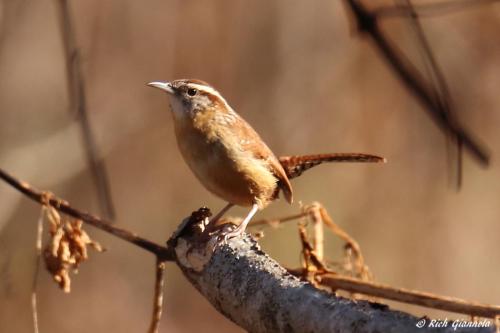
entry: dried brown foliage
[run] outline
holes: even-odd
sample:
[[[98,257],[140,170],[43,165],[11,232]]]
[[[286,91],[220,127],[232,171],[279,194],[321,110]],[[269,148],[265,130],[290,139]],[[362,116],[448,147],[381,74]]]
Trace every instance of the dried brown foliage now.
[[[63,218],[55,208],[47,204],[43,204],[42,210],[49,225],[49,230],[50,240],[43,249],[43,256],[45,263],[47,269],[59,286],[64,292],[69,293],[71,289],[71,283],[70,272],[77,273],[80,264],[89,259],[87,247],[88,246],[101,253],[103,249],[99,243],[91,239],[87,233],[83,228],[83,222],[79,219]]]

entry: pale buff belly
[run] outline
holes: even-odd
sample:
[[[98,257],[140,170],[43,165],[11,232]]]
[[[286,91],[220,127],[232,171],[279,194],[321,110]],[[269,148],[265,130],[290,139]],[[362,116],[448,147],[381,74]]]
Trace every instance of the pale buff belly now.
[[[237,149],[231,149],[216,140],[208,141],[201,135],[193,135],[178,141],[179,148],[187,164],[199,180],[209,191],[228,202],[242,206],[250,206],[254,203],[258,203],[261,208],[267,205],[274,195],[277,185],[277,179],[269,170],[263,161],[255,159],[250,152],[241,151]]]

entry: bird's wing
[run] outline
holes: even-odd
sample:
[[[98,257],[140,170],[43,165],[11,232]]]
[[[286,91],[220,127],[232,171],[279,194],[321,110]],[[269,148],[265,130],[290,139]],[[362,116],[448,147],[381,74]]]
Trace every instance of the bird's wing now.
[[[292,203],[293,199],[293,192],[291,184],[283,167],[280,162],[268,146],[264,142],[256,132],[245,120],[240,117],[237,117],[237,121],[233,126],[238,126],[241,131],[241,138],[245,138],[240,141],[242,149],[250,152],[257,158],[266,161],[270,170],[278,180],[278,186],[283,192],[287,202]]]
[[[290,205],[293,201],[293,192],[291,184],[287,176],[285,171],[282,166],[279,162],[277,158],[276,158],[273,153],[272,158],[269,159],[271,169],[275,175],[279,180],[278,184],[281,189],[282,190],[287,201]]]

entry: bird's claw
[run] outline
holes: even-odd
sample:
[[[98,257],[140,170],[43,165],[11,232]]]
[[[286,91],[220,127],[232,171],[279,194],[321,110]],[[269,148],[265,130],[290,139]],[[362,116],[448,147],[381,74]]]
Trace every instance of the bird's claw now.
[[[227,229],[222,230],[219,236],[218,235],[218,240],[219,244],[223,245],[227,245],[228,241],[233,238],[240,236],[242,233],[239,229],[238,227],[232,226],[231,226],[229,230]]]

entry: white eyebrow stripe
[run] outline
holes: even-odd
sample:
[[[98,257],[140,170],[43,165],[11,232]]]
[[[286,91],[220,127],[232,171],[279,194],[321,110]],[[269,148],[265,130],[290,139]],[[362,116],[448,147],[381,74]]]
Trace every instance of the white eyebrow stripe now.
[[[209,86],[192,83],[191,83],[186,84],[190,87],[192,87],[205,92],[216,96],[221,100],[222,100],[226,107],[233,112],[235,111],[229,106],[229,105],[225,99],[225,98],[221,96],[219,92],[213,88]]]
[[[218,91],[217,91],[213,88],[209,86],[192,83],[189,83],[188,86],[192,87],[197,89],[208,93],[216,96],[223,99],[223,98]]]

